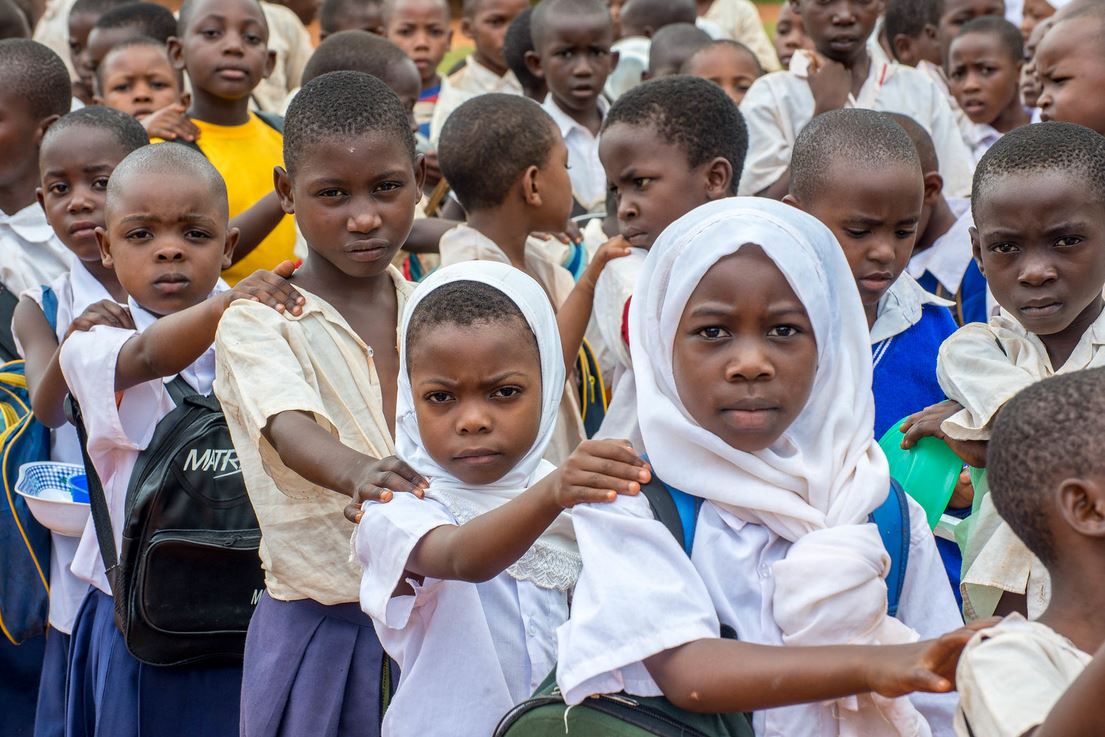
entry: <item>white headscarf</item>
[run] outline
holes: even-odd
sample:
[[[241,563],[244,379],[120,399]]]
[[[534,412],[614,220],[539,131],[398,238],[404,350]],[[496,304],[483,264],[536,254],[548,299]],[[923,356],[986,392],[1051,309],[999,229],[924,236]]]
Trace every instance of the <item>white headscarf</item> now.
[[[395,443],[397,455],[431,482],[426,496],[445,505],[461,524],[508,502],[556,468],[542,458],[553,434],[565,385],[565,369],[556,318],[547,295],[539,284],[522,271],[507,264],[483,261],[470,261],[441,268],[420,284],[406,303],[401,330]],[[519,309],[536,338],[541,369],[541,419],[537,439],[524,457],[503,477],[494,483],[478,487],[467,486],[434,460],[425,449],[421,439],[410,381],[406,340],[411,317],[419,304],[434,290],[456,281],[474,281],[489,285],[505,294]],[[569,513],[562,513],[522,558],[506,571],[515,580],[529,581],[541,587],[566,590],[574,585],[581,568],[581,562]]]
[[[867,523],[868,515],[886,499],[889,487],[888,465],[873,437],[873,405],[870,336],[856,286],[841,249],[830,231],[814,218],[788,205],[760,198],[728,198],[699,207],[668,227],[652,247],[639,279],[631,307],[630,330],[640,426],[651,465],[661,480],[709,501],[745,521],[760,524],[793,543],[785,557],[774,565],[773,613],[785,643],[795,645],[903,643],[918,639],[915,632],[886,614],[889,559],[875,526]],[[809,314],[817,344],[818,364],[810,397],[798,417],[773,446],[753,454],[736,450],[695,422],[679,397],[673,370],[673,346],[677,327],[689,298],[707,271],[719,260],[749,243],[758,244],[783,274]],[[908,701],[867,696],[839,700],[840,735],[928,735],[928,726]],[[777,734],[801,734],[803,725],[781,726]]]

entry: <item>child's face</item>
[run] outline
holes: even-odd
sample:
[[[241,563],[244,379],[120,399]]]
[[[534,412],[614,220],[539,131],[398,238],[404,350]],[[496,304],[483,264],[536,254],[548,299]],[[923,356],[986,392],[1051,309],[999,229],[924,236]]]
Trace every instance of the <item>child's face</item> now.
[[[804,29],[818,53],[832,60],[849,65],[863,58],[866,53],[866,44],[883,9],[882,0],[790,0],[792,9],[801,16]]]
[[[613,34],[608,14],[577,17],[549,18],[545,40],[532,56],[539,61],[539,71],[556,101],[565,111],[584,113],[594,110],[607,78],[616,62],[611,53]]]
[[[140,32],[134,28],[124,27],[117,28],[93,28],[87,39],[87,56],[89,67],[94,75],[108,54],[115,46],[140,36]]]
[[[514,18],[528,7],[528,0],[482,0],[471,15],[462,19],[461,30],[463,34],[474,42],[476,56],[480,62],[500,75],[505,74],[508,68],[502,50],[506,32]]]
[[[1025,60],[1021,70],[1020,81],[1020,86],[1022,102],[1029,107],[1037,107],[1041,87],[1035,59],[1037,49],[1040,42],[1053,24],[1050,18],[1036,25],[1025,44]]]
[[[1103,23],[1084,18],[1059,23],[1045,35],[1038,48],[1035,61],[1042,91],[1037,101],[1044,119],[1080,124],[1105,134],[1105,71],[1105,53],[1100,48]]]
[[[1004,0],[946,0],[944,11],[940,18],[937,33],[943,59],[947,60],[949,46],[964,25],[974,19],[987,16],[1004,17]]]
[[[382,3],[376,2],[348,2],[343,4],[341,11],[334,20],[333,27],[320,28],[320,41],[325,39],[329,35],[348,30],[361,30],[378,35],[385,35]]]
[[[826,184],[810,202],[798,202],[799,207],[817,218],[832,231],[843,249],[858,288],[869,322],[873,322],[879,301],[902,272],[910,259],[917,235],[924,193],[924,183],[919,169],[890,165],[876,169],[857,170],[853,164],[838,160],[831,167],[825,182],[850,182],[845,190],[831,188]]]
[[[700,50],[689,59],[683,70],[687,74],[706,79],[720,86],[738,106],[753,82],[762,74],[757,59],[751,54],[728,44],[716,44]]]
[[[540,202],[531,216],[534,232],[562,232],[570,217],[573,205],[572,187],[569,172],[569,155],[568,150],[558,130],[554,127],[554,143],[546,163],[537,170],[535,180]]]
[[[620,23],[620,15],[627,0],[607,0],[607,5],[609,9],[613,28],[614,38],[618,39],[622,37],[622,31]]]
[[[676,331],[673,349],[674,378],[681,401],[697,423],[737,450],[754,453],[772,445],[800,414],[811,392],[817,369],[817,345],[807,311],[775,264],[756,245],[746,244],[734,254],[724,257],[709,269],[690,296]]]
[[[400,0],[393,6],[387,28],[387,37],[409,56],[415,64],[424,83],[433,81],[437,75],[437,70],[450,46],[452,38],[447,11],[442,0]]]
[[[108,56],[98,74],[102,83],[98,99],[104,105],[126,113],[140,119],[179,101],[181,97],[178,75],[172,67],[164,50],[153,46],[137,45],[123,49]]]
[[[991,33],[970,33],[954,40],[949,52],[948,71],[949,87],[961,108],[973,123],[991,124],[1012,105],[1020,106],[1019,86],[1020,62],[1013,60],[996,35]]]
[[[195,305],[207,298],[217,282],[222,269],[228,267],[238,233],[229,229],[226,203],[218,203],[205,179],[170,171],[129,172],[124,188],[107,201],[105,212],[106,229],[96,230],[104,265],[114,269],[123,289],[146,309],[158,315],[171,314]]]
[[[653,127],[616,123],[604,131],[600,139],[599,155],[607,175],[610,188],[616,195],[618,225],[621,233],[633,247],[650,248],[663,230],[674,221],[701,205],[729,195],[733,174],[731,164],[724,160],[708,162],[692,169],[688,165],[688,156],[681,146],[661,137]]]
[[[127,153],[110,132],[100,128],[74,126],[55,135],[40,150],[40,163],[41,185],[37,192],[38,199],[53,230],[66,247],[83,262],[99,262],[101,257],[95,230],[105,227],[104,210],[108,177]]]
[[[325,138],[309,145],[301,154],[294,176],[277,169],[276,188],[286,212],[295,214],[297,223],[311,251],[310,259],[321,259],[342,274],[356,278],[374,277],[385,272],[396,252],[406,240],[411,228],[416,204],[420,198],[425,166],[420,156],[414,163],[404,143],[382,133],[372,132],[355,137]]]
[[[68,40],[71,62],[81,82],[90,91],[93,87],[93,69],[87,55],[87,43],[90,33],[99,17],[98,14],[83,12],[81,13],[70,13],[68,20]]]
[[[44,128],[44,121],[38,119],[33,115],[28,101],[13,93],[3,78],[3,70],[0,70],[0,163],[0,187],[5,187],[20,181],[37,166],[38,147]]]
[[[1027,39],[1031,35],[1038,24],[1051,17],[1055,14],[1056,10],[1047,0],[1024,0],[1022,15],[1022,20],[1020,28],[1023,37]]]
[[[795,51],[802,49],[813,50],[813,43],[806,34],[800,18],[789,3],[783,3],[780,9],[775,31],[774,46],[778,57],[783,68],[787,69]]]
[[[408,353],[408,366],[419,430],[425,449],[436,462],[461,481],[474,486],[490,484],[502,478],[527,454],[539,435],[542,405],[541,371],[536,342],[528,327],[517,319],[468,326],[444,325],[422,332]]]
[[[992,183],[982,198],[974,204],[976,226],[970,230],[975,257],[997,302],[1029,331],[1044,338],[1065,336],[1070,330],[1084,331],[1102,310],[1102,287],[1105,283],[1105,212],[1098,194],[1064,171],[1052,170],[1027,176],[1005,176]]]
[[[194,89],[224,100],[238,100],[248,97],[256,86],[272,71],[273,59],[267,47],[268,33],[263,14],[257,3],[249,0],[201,0],[193,6],[191,18],[179,43],[172,46],[175,66],[186,68]]]

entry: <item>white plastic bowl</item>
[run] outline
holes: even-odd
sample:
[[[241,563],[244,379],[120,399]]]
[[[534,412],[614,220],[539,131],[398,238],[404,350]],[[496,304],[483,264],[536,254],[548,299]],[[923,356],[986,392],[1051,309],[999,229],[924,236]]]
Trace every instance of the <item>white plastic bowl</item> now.
[[[34,518],[47,529],[64,536],[79,537],[83,532],[90,515],[90,504],[73,501],[68,482],[71,477],[84,475],[85,469],[79,465],[48,462],[23,464],[14,490],[24,498]]]

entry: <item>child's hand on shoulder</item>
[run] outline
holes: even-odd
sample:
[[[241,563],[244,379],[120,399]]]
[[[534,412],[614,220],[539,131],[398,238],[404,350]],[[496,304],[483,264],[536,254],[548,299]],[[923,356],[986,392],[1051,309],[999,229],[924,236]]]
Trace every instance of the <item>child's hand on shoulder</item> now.
[[[195,142],[200,135],[200,129],[187,117],[187,102],[178,102],[150,114],[139,120],[151,138],[157,137],[169,141],[178,141]]]
[[[386,503],[392,499],[395,493],[410,493],[422,499],[429,482],[398,457],[391,456],[381,459],[364,458],[364,462],[357,468],[353,469],[351,502],[345,507],[344,514],[347,519],[355,524],[359,523],[363,514],[362,507],[365,501],[370,501]]]
[[[223,294],[224,306],[229,307],[235,300],[244,299],[262,303],[281,313],[288,311],[295,315],[301,314],[305,299],[288,280],[293,274],[296,267],[292,261],[284,261],[270,272],[262,270],[255,272],[241,281],[234,287]]]
[[[616,440],[588,440],[581,443],[571,455],[560,470],[554,493],[557,505],[567,509],[579,504],[609,502],[615,501],[618,495],[636,495],[651,478],[650,467],[636,453],[628,441]]]
[[[955,689],[955,675],[960,656],[964,648],[977,632],[995,625],[1001,620],[995,617],[976,621],[967,626],[946,634],[936,639],[911,644],[879,648],[884,653],[874,654],[867,659],[869,691],[888,698],[896,698],[915,692],[945,693]]]
[[[984,468],[986,464],[986,455],[987,443],[983,441],[970,441],[958,440],[948,437],[942,429],[942,423],[963,409],[962,405],[952,400],[945,400],[910,416],[904,420],[899,429],[905,434],[900,447],[907,450],[914,447],[918,441],[925,437],[935,437],[945,442],[951,450],[967,464],[977,468]]]
[[[74,331],[86,332],[98,325],[106,325],[112,327],[134,331],[135,327],[129,308],[110,300],[103,300],[89,306],[85,311],[71,322],[65,336],[67,339]]]
[[[629,241],[619,234],[608,240],[598,249],[586,269],[579,282],[586,282],[593,290],[597,282],[598,278],[607,264],[612,260],[630,255],[631,249]]]

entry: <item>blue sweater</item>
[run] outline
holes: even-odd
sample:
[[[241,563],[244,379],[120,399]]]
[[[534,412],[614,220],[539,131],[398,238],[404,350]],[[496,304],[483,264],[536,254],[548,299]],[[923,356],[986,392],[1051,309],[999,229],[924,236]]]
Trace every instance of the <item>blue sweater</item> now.
[[[974,322],[987,323],[989,318],[986,305],[987,281],[972,258],[965,272],[957,294],[949,294],[931,272],[925,272],[917,281],[927,291],[940,297],[956,302],[954,317],[960,325]]]

